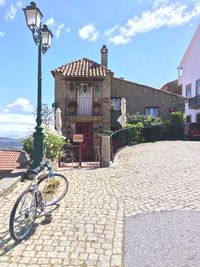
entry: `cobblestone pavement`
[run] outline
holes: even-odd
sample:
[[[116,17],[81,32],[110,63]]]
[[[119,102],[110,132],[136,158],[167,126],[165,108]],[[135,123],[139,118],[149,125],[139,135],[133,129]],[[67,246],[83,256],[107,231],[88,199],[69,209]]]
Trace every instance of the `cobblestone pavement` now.
[[[124,218],[147,212],[176,209],[195,210],[200,210],[200,152],[200,142],[165,141],[153,143],[141,144],[121,150],[116,156],[115,161],[110,168],[88,170],[84,169],[67,170],[63,171],[69,181],[69,192],[59,206],[53,208],[53,221],[47,225],[43,223],[43,216],[37,219],[33,234],[26,240],[18,244],[11,240],[8,231],[8,222],[12,207],[19,193],[27,187],[28,182],[20,184],[11,192],[0,199],[0,267],[31,266],[77,266],[84,267],[88,266],[117,267],[123,266],[123,237]]]

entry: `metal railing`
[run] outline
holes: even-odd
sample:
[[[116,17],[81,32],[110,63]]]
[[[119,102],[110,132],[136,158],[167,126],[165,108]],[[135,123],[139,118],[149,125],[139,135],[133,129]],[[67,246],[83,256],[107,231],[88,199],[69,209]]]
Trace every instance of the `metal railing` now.
[[[127,128],[121,129],[115,132],[111,135],[111,160],[113,160],[115,155],[119,149],[120,149],[128,145],[131,145],[138,141],[138,132],[136,128],[134,127],[131,127]]]
[[[188,100],[188,104],[189,108],[199,108],[200,106],[200,95],[196,95],[198,96],[193,97]]]
[[[81,98],[83,97],[75,99],[66,98],[65,103],[65,113],[66,115],[79,116],[101,116],[103,113],[103,99],[101,98]]]
[[[61,157],[59,164],[60,167],[100,167],[101,153],[101,137],[97,136],[93,137],[84,137],[84,142],[82,143],[72,143],[74,142],[68,140],[68,142],[65,146],[64,149],[64,153],[63,157]]]

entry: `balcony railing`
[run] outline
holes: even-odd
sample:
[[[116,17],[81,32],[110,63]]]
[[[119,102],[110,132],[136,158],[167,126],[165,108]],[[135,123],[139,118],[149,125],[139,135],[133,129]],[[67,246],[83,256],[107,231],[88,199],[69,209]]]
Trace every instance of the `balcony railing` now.
[[[73,99],[66,98],[65,105],[65,113],[66,115],[77,116],[102,116],[103,114],[103,99],[99,98],[100,99],[94,98],[81,98]]]
[[[193,97],[188,100],[188,104],[189,108],[194,109],[200,109],[200,95],[196,95],[198,96]]]

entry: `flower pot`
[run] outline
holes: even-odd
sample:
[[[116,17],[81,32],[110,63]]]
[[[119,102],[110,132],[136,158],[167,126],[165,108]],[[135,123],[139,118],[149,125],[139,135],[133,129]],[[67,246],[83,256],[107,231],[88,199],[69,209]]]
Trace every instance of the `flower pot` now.
[[[94,103],[93,106],[93,111],[95,115],[98,115],[100,113],[101,105],[100,103]]]
[[[75,113],[76,111],[77,106],[76,102],[70,102],[68,105],[68,111],[71,113]]]

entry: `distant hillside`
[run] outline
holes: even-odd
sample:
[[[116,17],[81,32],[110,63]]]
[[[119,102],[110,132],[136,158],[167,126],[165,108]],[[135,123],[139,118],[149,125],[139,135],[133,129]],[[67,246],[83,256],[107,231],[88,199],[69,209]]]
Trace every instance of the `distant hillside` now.
[[[22,150],[22,146],[18,140],[16,139],[8,138],[4,137],[0,137],[0,149],[18,150]]]

